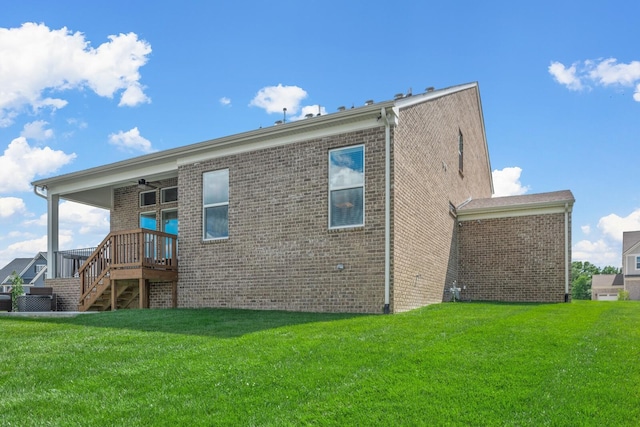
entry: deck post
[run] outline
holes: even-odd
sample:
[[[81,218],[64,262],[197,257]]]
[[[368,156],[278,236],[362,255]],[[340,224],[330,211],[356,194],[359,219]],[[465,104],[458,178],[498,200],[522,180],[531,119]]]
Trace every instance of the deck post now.
[[[117,308],[117,283],[114,279],[110,284],[111,286],[111,311],[115,311]],[[108,280],[110,279],[105,279]]]
[[[177,281],[173,281],[172,284],[172,308],[177,308]]]
[[[147,292],[147,280],[143,278],[139,278],[139,309],[148,308],[147,297],[148,297]]]

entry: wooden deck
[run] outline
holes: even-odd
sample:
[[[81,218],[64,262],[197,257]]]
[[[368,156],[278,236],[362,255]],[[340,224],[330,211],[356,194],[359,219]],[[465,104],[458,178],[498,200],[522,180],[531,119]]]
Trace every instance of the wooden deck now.
[[[139,308],[149,308],[149,287],[156,282],[170,282],[172,286],[172,305],[176,308],[177,302],[178,260],[177,255],[177,239],[175,235],[146,229],[138,229],[110,233],[81,267],[79,271],[81,282],[81,295],[78,311],[97,311],[131,307],[137,300]]]

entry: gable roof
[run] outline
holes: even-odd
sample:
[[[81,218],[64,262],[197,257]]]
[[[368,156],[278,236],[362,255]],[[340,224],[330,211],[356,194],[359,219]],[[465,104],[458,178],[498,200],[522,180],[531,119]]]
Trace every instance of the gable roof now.
[[[565,209],[571,209],[575,201],[575,199],[570,189],[552,192],[524,195],[475,199],[469,200],[457,208],[458,219],[462,221],[467,220],[473,220],[485,218],[494,218],[518,216],[538,214],[564,212]]]
[[[10,278],[15,271],[18,276],[23,277],[28,270],[40,259],[46,260],[46,252],[40,252],[32,258],[16,258],[0,270],[0,284],[10,284]],[[33,282],[37,281],[46,271],[46,264],[43,269],[36,273],[33,280],[29,279]]]
[[[10,283],[10,278],[14,271],[19,275],[22,273],[31,262],[33,258],[16,258],[4,267],[5,268],[0,269],[0,284],[6,284]]]
[[[629,231],[627,232],[623,232],[623,255],[629,252],[634,251],[640,247],[640,231]]]
[[[112,189],[137,184],[138,180],[155,181],[177,177],[179,166],[219,157],[265,148],[290,144],[305,140],[383,126],[383,122],[379,120],[384,111],[392,116],[392,122],[397,123],[400,110],[417,103],[430,101],[465,90],[473,89],[478,90],[478,84],[475,82],[437,90],[429,90],[425,93],[408,96],[393,100],[376,103],[323,115],[219,138],[140,156],[118,162],[32,182],[36,193],[44,197],[44,188],[48,194],[56,194],[65,199],[106,209],[112,208]]]
[[[592,276],[592,289],[599,288],[608,288],[614,286],[624,286],[624,278],[623,274],[599,274]]]

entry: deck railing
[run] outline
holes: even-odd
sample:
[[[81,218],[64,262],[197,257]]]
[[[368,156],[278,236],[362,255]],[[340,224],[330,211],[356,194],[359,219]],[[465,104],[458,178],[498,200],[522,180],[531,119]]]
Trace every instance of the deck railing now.
[[[115,269],[125,269],[146,268],[150,269],[174,271],[178,271],[177,252],[177,236],[162,232],[144,229],[114,232],[108,235],[80,268],[79,273],[81,281],[81,290],[83,296],[93,288]]]
[[[78,277],[80,268],[96,249],[95,247],[89,248],[77,249],[54,252],[54,258],[56,278],[65,278]]]

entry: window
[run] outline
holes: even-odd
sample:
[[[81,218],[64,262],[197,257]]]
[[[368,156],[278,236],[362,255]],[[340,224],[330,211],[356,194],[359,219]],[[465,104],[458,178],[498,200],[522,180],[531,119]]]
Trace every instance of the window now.
[[[176,202],[178,198],[178,188],[176,187],[167,187],[169,188],[165,188],[161,189],[161,203],[167,203]]]
[[[229,169],[208,172],[203,174],[203,240],[209,240],[228,238],[229,233],[228,226],[229,185]]]
[[[163,210],[161,214],[162,218],[162,231],[171,234],[178,235],[178,211],[174,209],[172,210]]]
[[[636,270],[640,270],[640,256],[637,256],[636,259]]]
[[[43,270],[46,266],[46,264],[36,264],[35,267],[35,272],[38,273]]]
[[[141,192],[140,195],[140,206],[142,207],[155,205],[156,203],[156,192],[157,191],[153,190],[151,191]]]
[[[463,135],[461,131],[459,130],[458,150],[459,158],[459,172],[463,173],[464,169],[464,146]]]
[[[156,213],[154,212],[146,212],[140,214],[140,228],[144,229],[155,230],[156,230]]]
[[[329,228],[339,228],[364,226],[364,146],[360,146],[329,150]]]

